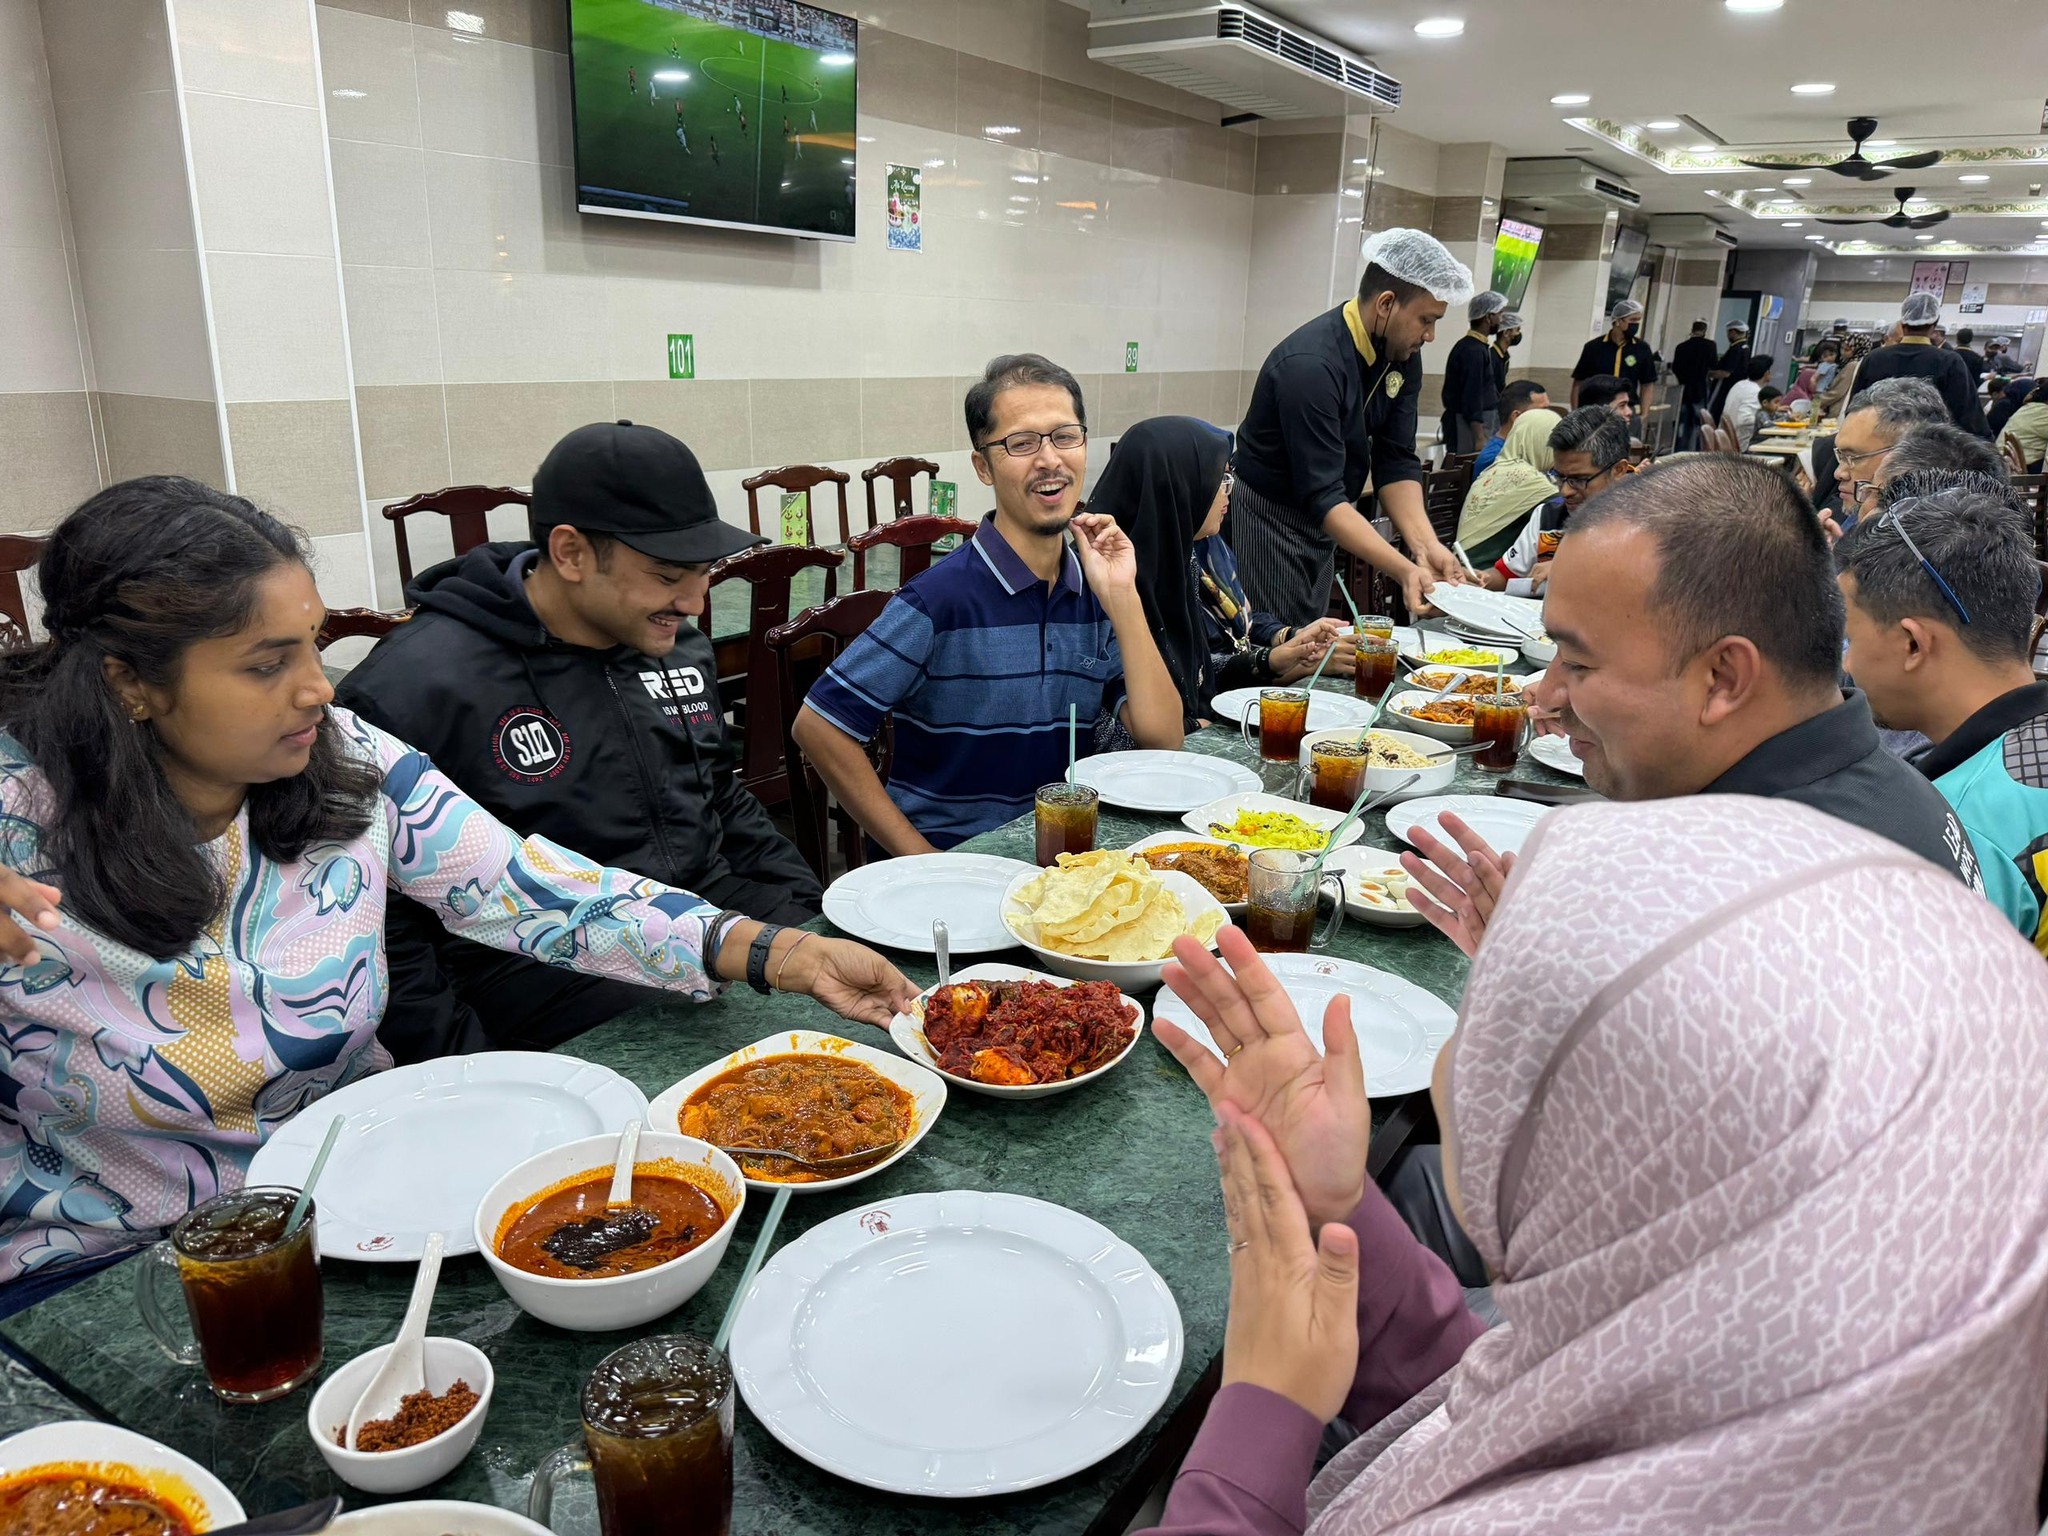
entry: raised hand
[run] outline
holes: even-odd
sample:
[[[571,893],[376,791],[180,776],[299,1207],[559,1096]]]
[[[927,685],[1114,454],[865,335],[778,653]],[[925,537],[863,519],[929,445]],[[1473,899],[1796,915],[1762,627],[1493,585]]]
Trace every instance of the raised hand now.
[[[1416,851],[1402,854],[1401,863],[1413,879],[1408,901],[1468,956],[1473,956],[1514,865],[1514,854],[1498,854],[1459,817],[1446,811],[1439,817],[1440,825],[1458,842],[1455,850],[1419,826],[1412,834]]]
[[[42,959],[42,952],[22,924],[46,932],[55,932],[62,924],[57,908],[62,898],[57,888],[32,880],[10,868],[0,865],[0,909],[14,914],[14,919],[0,914],[0,959],[12,964],[35,965]]]
[[[858,943],[814,934],[788,952],[779,971],[771,961],[769,977],[778,990],[805,993],[844,1018],[885,1028],[896,1014],[909,1012],[917,991],[881,954]]]
[[[1073,517],[1071,525],[1075,532],[1077,553],[1085,579],[1100,599],[1111,593],[1134,592],[1136,588],[1137,564],[1135,549],[1129,538],[1108,514],[1082,513]]]

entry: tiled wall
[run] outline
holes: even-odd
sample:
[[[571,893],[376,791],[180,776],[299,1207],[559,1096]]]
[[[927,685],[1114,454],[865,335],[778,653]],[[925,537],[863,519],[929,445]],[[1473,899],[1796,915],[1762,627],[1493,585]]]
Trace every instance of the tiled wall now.
[[[511,0],[467,9],[484,31],[450,31],[447,7],[394,0],[340,0],[317,9],[366,486],[373,501],[453,482],[526,483],[547,447],[576,424],[618,416],[675,430],[699,451],[730,518],[744,516],[735,481],[748,471],[792,460],[856,466],[898,453],[942,454],[951,477],[968,482],[959,407],[968,380],[996,352],[1040,350],[1081,375],[1098,436],[1160,411],[1235,422],[1245,390],[1246,318],[1258,139],[1216,126],[1217,109],[1085,60],[1085,12],[1056,0],[967,0],[863,8],[858,239],[851,246],[577,214],[566,53],[560,0]],[[886,163],[924,166],[924,252],[888,252],[879,217]],[[665,340],[672,331],[695,335],[697,379],[668,380]],[[1293,299],[1291,325],[1315,311],[1321,294]],[[1128,341],[1139,342],[1141,372],[1121,371]]]

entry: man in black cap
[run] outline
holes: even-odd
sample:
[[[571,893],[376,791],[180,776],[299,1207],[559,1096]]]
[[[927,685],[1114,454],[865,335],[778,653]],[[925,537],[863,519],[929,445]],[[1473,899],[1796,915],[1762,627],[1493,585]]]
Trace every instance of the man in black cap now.
[[[739,780],[719,705],[712,645],[690,619],[705,607],[711,563],[764,540],[722,522],[698,461],[685,444],[653,427],[622,422],[583,426],[555,445],[534,477],[529,543],[487,544],[423,572],[405,592],[417,615],[381,642],[341,685],[339,703],[423,751],[470,796],[521,835],[541,835],[593,860],[637,871],[763,921],[797,924],[817,915],[822,892],[806,863]],[[548,1048],[652,996],[629,984],[586,977],[453,938],[431,922],[413,923],[414,904],[396,902],[387,930],[392,995],[379,1036],[401,1062],[488,1046]]]

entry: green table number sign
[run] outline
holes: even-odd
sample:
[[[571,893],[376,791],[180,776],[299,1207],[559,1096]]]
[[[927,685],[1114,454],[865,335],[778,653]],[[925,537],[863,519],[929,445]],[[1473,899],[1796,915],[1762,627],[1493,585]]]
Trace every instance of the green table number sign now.
[[[695,378],[694,335],[670,333],[667,338],[669,378],[673,380],[691,380]]]
[[[810,543],[808,491],[783,492],[780,499],[781,529],[781,544],[801,546]]]
[[[1133,374],[1139,371],[1139,343],[1135,341],[1126,342],[1125,353],[1125,372]]]
[[[933,479],[930,484],[930,496],[929,511],[932,516],[957,517],[958,489],[956,483]]]

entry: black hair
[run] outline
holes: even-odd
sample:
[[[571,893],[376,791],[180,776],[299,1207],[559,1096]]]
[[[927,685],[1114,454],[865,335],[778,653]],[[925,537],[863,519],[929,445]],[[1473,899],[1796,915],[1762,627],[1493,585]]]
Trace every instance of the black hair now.
[[[1887,482],[1901,475],[1921,471],[1966,471],[1987,475],[2000,482],[2009,478],[2009,468],[2000,453],[1985,439],[1946,422],[1916,424],[1899,437],[1884,460],[1883,469]]]
[[[1759,403],[1767,402],[1781,397],[1784,392],[1780,387],[1773,384],[1766,384],[1759,390]]]
[[[1698,334],[1705,333],[1709,328],[1707,322],[1703,320],[1697,320],[1692,322],[1691,329],[1693,333]]]
[[[2002,495],[1958,486],[1898,500],[1881,515],[1860,521],[1835,547],[1839,572],[1855,579],[1857,607],[1887,627],[1909,617],[1947,626],[1975,655],[1990,662],[2026,662],[2030,656],[2040,576],[2029,529]],[[1900,525],[1944,579],[1970,616],[1964,625],[1900,534]]]
[[[1728,455],[1686,455],[1624,478],[1586,503],[1574,523],[1579,532],[1610,523],[1642,529],[1656,545],[1658,566],[1649,601],[1667,623],[1674,672],[1721,638],[1742,635],[1790,682],[1826,686],[1837,679],[1844,632],[1844,604],[1824,533],[1810,505],[1781,470],[1760,460]]]
[[[1583,405],[1564,416],[1551,433],[1547,443],[1553,454],[1560,452],[1585,452],[1592,459],[1596,473],[1604,473],[1629,455],[1631,446],[1628,424],[1613,410],[1600,405]]]
[[[115,941],[160,959],[185,952],[221,912],[228,896],[222,871],[197,843],[194,821],[165,776],[155,729],[131,719],[105,674],[105,659],[118,659],[151,688],[176,687],[187,649],[198,641],[235,634],[252,620],[259,581],[282,566],[308,563],[299,535],[247,501],[183,477],[157,476],[128,480],[103,489],[66,517],[50,535],[38,567],[48,642],[0,658],[0,718],[47,780],[53,797],[40,852],[47,871],[64,891],[64,909]],[[377,768],[349,751],[331,714],[323,714],[307,768],[294,777],[249,786],[247,804],[251,842],[267,859],[289,864],[315,843],[352,839],[368,826],[382,778]]]
[[[1425,288],[1398,277],[1377,264],[1367,264],[1360,280],[1357,296],[1361,308],[1369,306],[1380,292],[1391,292],[1399,305],[1406,306],[1421,300],[1433,300],[1434,296]]]
[[[1968,346],[1974,339],[1974,333],[1973,329],[1966,327],[1956,332],[1956,339],[1962,346]]]
[[[998,395],[1009,389],[1038,385],[1062,387],[1070,394],[1077,423],[1086,428],[1087,419],[1082,389],[1073,374],[1039,354],[999,355],[987,364],[981,379],[966,392],[964,414],[970,444],[978,451],[994,424],[994,404]]]
[[[1760,382],[1772,372],[1776,365],[1775,357],[1769,353],[1752,357],[1747,365],[1745,375],[1748,380]]]
[[[1580,407],[1607,407],[1617,400],[1630,397],[1634,394],[1633,385],[1628,381],[1614,375],[1598,375],[1581,381],[1578,398]]]
[[[1821,339],[1817,345],[1815,351],[1816,358],[1825,353],[1832,351],[1839,358],[1841,347],[1840,340],[1832,335]]]
[[[1539,381],[1523,379],[1509,382],[1502,390],[1499,403],[1500,418],[1504,421],[1512,414],[1529,409],[1536,396],[1547,393],[1546,387]]]
[[[2034,388],[2023,403],[2037,403],[2048,404],[2048,378],[2039,378]]]

